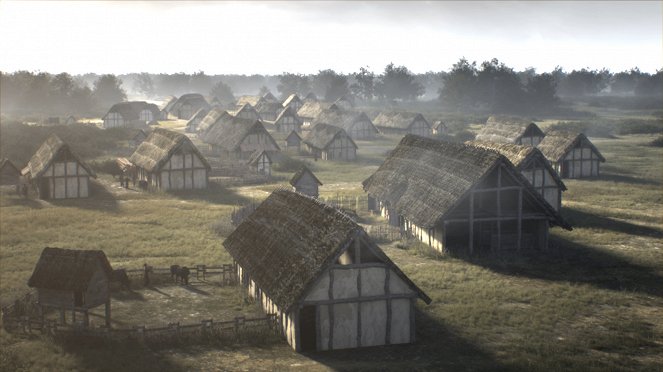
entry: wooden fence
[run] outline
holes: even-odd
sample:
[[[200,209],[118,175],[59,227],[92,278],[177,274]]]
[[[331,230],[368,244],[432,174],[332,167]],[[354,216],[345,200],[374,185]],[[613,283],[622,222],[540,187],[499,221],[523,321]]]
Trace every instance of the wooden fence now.
[[[392,241],[399,240],[405,237],[407,234],[398,227],[389,225],[361,225],[367,233],[374,241],[379,242]]]
[[[218,285],[235,285],[237,282],[236,272],[233,265],[227,264],[212,266],[201,264],[194,264],[196,265],[187,266],[190,270],[190,281],[194,279],[200,281],[211,282]],[[149,285],[172,284],[176,281],[172,276],[169,268],[150,267],[148,273]],[[130,281],[132,289],[146,285],[145,276],[145,268],[138,269],[125,269]]]

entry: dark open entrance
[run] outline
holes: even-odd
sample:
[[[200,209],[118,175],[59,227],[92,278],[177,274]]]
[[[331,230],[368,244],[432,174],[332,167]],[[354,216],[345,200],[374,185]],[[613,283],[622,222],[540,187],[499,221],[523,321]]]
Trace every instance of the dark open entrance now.
[[[39,188],[39,198],[44,199],[50,199],[50,179],[48,178],[42,178],[40,179]]]
[[[74,305],[78,307],[82,306],[83,304],[83,292],[81,291],[75,291],[74,294]]]
[[[300,311],[300,331],[301,351],[314,351],[317,349],[316,336],[316,306],[304,306]]]

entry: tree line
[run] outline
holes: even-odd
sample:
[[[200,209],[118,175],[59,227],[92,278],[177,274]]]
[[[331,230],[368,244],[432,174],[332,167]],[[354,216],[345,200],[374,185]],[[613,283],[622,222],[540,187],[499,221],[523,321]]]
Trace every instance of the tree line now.
[[[65,73],[54,75],[43,72],[20,71],[12,73],[2,73],[0,103],[3,111],[64,113],[104,113],[112,104],[126,99],[127,95],[149,99],[161,99],[167,96],[194,92],[216,97],[222,102],[231,103],[240,95],[271,91],[283,99],[294,92],[302,96],[312,92],[319,98],[332,101],[348,94],[364,104],[387,104],[399,101],[434,100],[448,109],[500,112],[521,112],[525,109],[534,112],[553,110],[560,104],[560,97],[583,97],[605,92],[614,95],[663,96],[663,68],[652,74],[642,72],[637,68],[612,74],[608,69],[592,70],[585,68],[568,72],[559,67],[549,73],[538,73],[533,68],[517,71],[496,59],[479,63],[462,58],[447,71],[415,74],[406,67],[391,63],[377,73],[364,66],[354,73],[343,74],[330,69],[321,70],[314,74],[301,74],[286,72],[278,75],[208,75],[203,72],[166,74],[135,73],[116,76],[111,74],[100,75],[90,74],[75,76]]]

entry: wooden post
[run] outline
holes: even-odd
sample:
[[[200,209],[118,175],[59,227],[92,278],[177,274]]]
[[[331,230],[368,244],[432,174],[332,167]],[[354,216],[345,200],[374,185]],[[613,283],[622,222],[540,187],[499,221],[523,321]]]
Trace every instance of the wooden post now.
[[[85,310],[84,315],[83,313],[84,319],[84,323],[86,328],[89,327],[89,315],[88,310]]]
[[[443,224],[443,249],[444,251],[448,251],[447,242],[448,229],[448,225],[447,221],[444,221]]]
[[[522,188],[518,190],[518,209],[517,213],[518,217],[517,222],[517,235],[518,233],[517,248],[519,250],[521,250],[522,242]]]
[[[469,215],[469,248],[470,254],[473,254],[474,250],[474,227],[473,229],[474,221],[474,192],[471,192],[470,195],[469,210],[470,208]]]
[[[106,300],[105,307],[105,321],[106,327],[110,328],[111,326],[111,305],[110,298]]]
[[[60,323],[64,325],[66,321],[65,315],[65,311],[64,307],[61,307],[60,310]]]
[[[501,194],[500,190],[501,186],[501,163],[498,167],[497,180],[497,198],[496,196],[497,202],[497,218],[498,216],[497,225],[497,232],[498,236],[497,243],[497,250],[500,251],[501,249]],[[491,247],[492,249],[492,244]]]

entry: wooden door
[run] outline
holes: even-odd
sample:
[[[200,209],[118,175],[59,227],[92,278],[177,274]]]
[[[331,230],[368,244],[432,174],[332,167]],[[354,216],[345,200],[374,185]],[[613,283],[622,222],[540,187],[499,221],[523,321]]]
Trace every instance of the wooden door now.
[[[300,333],[301,351],[316,351],[317,347],[316,332],[317,328],[316,319],[316,306],[304,306],[300,311],[300,319],[299,323],[300,329]]]

